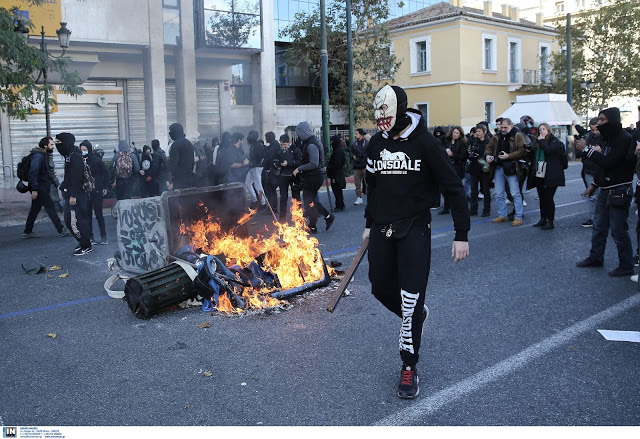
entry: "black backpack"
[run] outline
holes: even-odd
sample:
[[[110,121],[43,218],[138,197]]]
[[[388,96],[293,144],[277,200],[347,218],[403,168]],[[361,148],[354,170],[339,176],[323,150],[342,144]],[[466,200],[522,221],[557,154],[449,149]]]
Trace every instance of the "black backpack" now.
[[[29,155],[23,157],[17,166],[17,170],[16,174],[19,179],[23,181],[28,181],[28,175],[30,168],[30,164],[33,153],[27,154]]]

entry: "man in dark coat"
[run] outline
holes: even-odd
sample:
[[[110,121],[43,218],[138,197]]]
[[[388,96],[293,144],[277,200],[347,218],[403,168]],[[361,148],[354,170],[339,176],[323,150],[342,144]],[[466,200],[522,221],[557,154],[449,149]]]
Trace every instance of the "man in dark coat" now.
[[[263,149],[262,176],[261,174],[262,185],[264,189],[266,198],[275,213],[278,213],[277,197],[277,193],[276,189],[279,185],[279,177],[280,171],[279,167],[278,156],[281,150],[281,146],[275,137],[275,133],[270,131],[265,134],[265,138],[266,144]],[[272,214],[267,209],[263,214]]]
[[[45,137],[40,140],[38,147],[31,150],[31,156],[28,173],[29,183],[29,187],[32,203],[25,226],[24,232],[22,237],[26,239],[39,237],[32,230],[40,210],[44,207],[47,213],[55,227],[60,237],[68,236],[69,232],[65,230],[59,217],[56,211],[55,206],[50,194],[52,183],[48,157],[48,153],[53,152],[54,144],[52,137]]]
[[[92,145],[87,139],[80,143],[80,148],[85,159],[91,170],[91,173],[94,179],[94,189],[89,196],[90,209],[89,216],[90,214],[89,226],[91,241],[94,242],[93,231],[93,223],[91,219],[92,212],[94,213],[100,230],[100,244],[105,245],[108,243],[104,218],[103,213],[103,199],[107,192],[107,188],[110,181],[110,174],[101,158],[94,154]]]
[[[192,143],[186,138],[183,126],[179,123],[173,123],[170,127],[169,134],[172,140],[174,141],[170,148],[169,157],[170,178],[169,185],[169,189],[182,189],[194,186],[194,165],[195,149]]]
[[[297,178],[292,175],[294,170],[301,164],[302,154],[298,148],[291,144],[289,134],[284,134],[280,136],[281,150],[277,157],[280,167],[279,185],[280,193],[279,218],[280,222],[287,221],[287,211],[289,186],[291,188],[292,198],[300,202],[300,185],[296,183]]]
[[[78,242],[79,243],[74,252],[74,256],[82,256],[91,253],[92,249],[90,235],[90,218],[89,195],[83,190],[84,168],[84,163],[80,149],[74,145],[75,141],[75,137],[70,133],[61,133],[56,136],[56,147],[58,151],[65,159],[64,174],[64,180],[60,187],[65,201],[64,206],[64,216],[66,225]]]
[[[599,121],[597,127],[603,138],[603,147],[587,145],[584,139],[576,140],[575,144],[577,150],[582,151],[599,166],[600,170],[594,182],[585,192],[584,196],[590,196],[598,186],[601,191],[597,198],[596,215],[592,231],[592,243],[589,256],[575,265],[579,267],[603,267],[605,249],[609,228],[617,247],[619,263],[618,267],[607,274],[611,276],[623,276],[632,275],[634,267],[632,246],[627,223],[632,195],[632,186],[636,160],[632,136],[622,128],[620,112],[616,106],[601,111],[598,116]]]
[[[236,182],[245,183],[248,170],[249,160],[244,157],[244,151],[242,147],[244,136],[237,132],[232,135],[229,143],[223,142],[220,147],[216,159],[216,166],[221,176],[220,180],[218,184]]]
[[[331,139],[332,152],[327,164],[327,175],[331,182],[331,187],[336,200],[336,206],[334,210],[337,212],[343,211],[345,207],[343,194],[343,190],[346,186],[346,181],[344,168],[345,162],[345,153],[340,135],[334,135]],[[363,148],[364,156],[364,162],[366,168],[366,150]]]
[[[354,181],[356,192],[356,199],[353,205],[359,205],[363,204],[362,194],[366,194],[366,183],[365,176],[366,172],[367,148],[369,142],[365,138],[366,133],[362,128],[358,128],[355,133],[355,141],[351,146],[350,153],[353,165],[354,177]]]

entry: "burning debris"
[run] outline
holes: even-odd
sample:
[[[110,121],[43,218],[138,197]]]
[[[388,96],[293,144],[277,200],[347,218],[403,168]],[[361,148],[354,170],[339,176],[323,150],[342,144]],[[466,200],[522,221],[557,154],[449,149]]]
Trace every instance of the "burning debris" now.
[[[239,227],[245,224],[255,215],[256,211],[251,210],[240,218],[230,230],[224,232],[221,219],[202,202],[196,203],[198,213],[191,212],[191,217],[199,218],[188,223],[180,221],[179,235],[188,243],[179,250],[176,256],[197,266],[198,275],[194,281],[201,296],[205,298],[203,309],[217,310],[224,313],[241,313],[246,309],[271,308],[282,304],[281,297],[302,292],[308,289],[326,285],[330,280],[327,270],[319,250],[317,239],[310,237],[307,231],[300,202],[292,200],[292,224],[274,222],[275,231],[270,232],[266,226],[264,232],[246,236],[239,232]]]

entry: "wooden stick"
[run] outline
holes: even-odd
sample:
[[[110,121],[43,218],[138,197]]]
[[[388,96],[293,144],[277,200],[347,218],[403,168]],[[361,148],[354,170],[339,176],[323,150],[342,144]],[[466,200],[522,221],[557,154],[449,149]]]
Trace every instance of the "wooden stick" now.
[[[355,272],[366,254],[368,247],[369,238],[368,237],[364,239],[362,244],[341,281],[338,287],[326,309],[330,312],[333,312],[347,287]]]

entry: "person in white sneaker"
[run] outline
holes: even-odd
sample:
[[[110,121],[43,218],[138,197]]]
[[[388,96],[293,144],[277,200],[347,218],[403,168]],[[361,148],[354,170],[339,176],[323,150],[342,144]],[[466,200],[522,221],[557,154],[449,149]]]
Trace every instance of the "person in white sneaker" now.
[[[350,152],[353,163],[354,177],[354,181],[356,188],[356,200],[353,205],[363,205],[363,194],[366,193],[366,182],[365,178],[367,159],[367,148],[369,143],[365,138],[366,133],[362,128],[358,128],[355,133],[355,142],[352,143]]]

